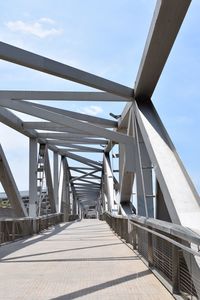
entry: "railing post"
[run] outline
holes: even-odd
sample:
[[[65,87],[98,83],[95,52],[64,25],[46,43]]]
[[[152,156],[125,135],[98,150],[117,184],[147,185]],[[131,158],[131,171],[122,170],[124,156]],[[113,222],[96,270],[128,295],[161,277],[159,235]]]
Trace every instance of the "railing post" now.
[[[112,217],[112,230],[114,230],[114,225],[115,219],[116,218]]]
[[[153,240],[152,233],[148,232],[148,265],[150,268],[153,267]]]
[[[118,218],[114,217],[113,230],[114,231],[116,232],[116,225],[117,219]]]
[[[121,238],[124,239],[124,220],[125,219],[121,218]]]
[[[128,220],[124,218],[123,220],[122,218],[122,226],[123,224],[122,229],[122,237],[126,242],[127,240],[127,226],[125,225],[127,225],[126,221]]]
[[[120,220],[121,219],[117,218],[117,224],[116,231],[117,235],[120,235]]]
[[[137,248],[137,227],[135,225],[131,225],[133,226],[132,232],[133,246],[133,250],[136,250]]]
[[[125,218],[121,221],[123,221],[122,224],[123,224],[122,237],[127,243],[128,241],[128,219]]]
[[[129,221],[127,217],[126,222],[126,242],[129,243],[130,243],[129,240],[130,240],[129,233]]]
[[[13,220],[12,223],[12,240],[16,239],[15,238],[15,220]]]
[[[128,235],[127,233],[128,239],[128,241],[126,241],[132,245],[133,245],[133,226],[129,220],[127,218],[127,221],[128,225],[127,223],[128,231]]]
[[[119,221],[119,235],[121,238],[122,234],[122,218],[120,218]]]
[[[172,292],[175,294],[179,294],[180,292],[179,279],[179,250],[176,245],[172,245]]]

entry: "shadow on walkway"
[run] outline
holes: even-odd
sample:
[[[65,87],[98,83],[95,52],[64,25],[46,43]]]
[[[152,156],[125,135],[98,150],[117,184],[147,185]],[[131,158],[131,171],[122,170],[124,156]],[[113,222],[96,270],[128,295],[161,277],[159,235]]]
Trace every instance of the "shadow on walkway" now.
[[[27,237],[26,239],[22,239],[15,241],[12,242],[8,244],[2,245],[0,247],[0,259],[1,259],[6,256],[11,254],[12,253],[31,245],[37,243],[46,239],[52,236],[56,235],[64,230],[73,224],[75,223],[73,222],[69,222],[62,226],[60,224],[58,225],[54,225],[56,226],[47,230],[43,231],[37,235]]]
[[[54,298],[50,299],[53,300],[70,300],[75,299],[79,297],[85,296],[101,290],[104,289],[121,284],[122,283],[133,280],[133,279],[137,279],[144,276],[151,274],[151,271],[148,270],[122,277],[93,286],[86,288],[61,296]]]
[[[113,243],[97,245],[94,246],[74,248],[59,250],[51,251],[47,252],[43,252],[39,253],[26,255],[13,257],[9,258],[2,259],[1,262],[11,261],[17,259],[32,257],[43,255],[45,255],[57,253],[61,253],[71,251],[85,250],[87,249],[98,248],[110,246],[121,245],[121,242]]]
[[[63,262],[95,262],[114,261],[125,261],[129,260],[131,261],[136,260],[140,260],[140,258],[138,257],[132,256],[126,257],[128,256],[123,257],[122,256],[118,257],[104,257],[86,258],[66,258],[61,259],[57,258],[53,259],[46,259],[28,260],[15,260],[11,259],[1,260],[1,263],[40,263]]]

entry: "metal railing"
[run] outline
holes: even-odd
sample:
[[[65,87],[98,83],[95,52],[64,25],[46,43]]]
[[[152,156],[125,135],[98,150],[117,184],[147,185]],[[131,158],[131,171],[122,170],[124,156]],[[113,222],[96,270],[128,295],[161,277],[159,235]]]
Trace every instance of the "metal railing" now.
[[[38,233],[50,227],[60,223],[63,222],[63,214],[50,214],[50,215],[38,217],[34,219],[32,218],[8,218],[0,219],[0,244],[11,241],[13,241],[20,238]]]
[[[139,255],[152,271],[162,282],[172,294],[181,296],[186,299],[200,299],[200,236],[191,230],[179,225],[174,224],[159,220],[136,216],[135,215],[128,218],[123,216],[114,216],[108,213],[104,213],[103,218],[117,235],[126,242],[132,245],[134,251]]]

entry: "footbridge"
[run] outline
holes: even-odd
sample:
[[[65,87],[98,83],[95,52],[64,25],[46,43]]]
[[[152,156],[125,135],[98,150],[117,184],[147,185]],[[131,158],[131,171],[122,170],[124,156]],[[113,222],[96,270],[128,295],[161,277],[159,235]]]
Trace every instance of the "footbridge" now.
[[[50,91],[0,90],[0,121],[29,139],[29,190],[25,196],[19,191],[4,148],[0,146],[0,180],[5,193],[1,200],[0,217],[0,254],[1,262],[0,299],[102,299],[171,299],[200,299],[200,202],[199,195],[184,167],[151,99],[152,96],[190,4],[190,0],[158,0],[156,6],[134,87],[128,87],[93,74],[72,67],[65,64],[0,41],[0,58],[5,61],[87,86],[89,91]],[[67,101],[100,101],[112,103],[124,102],[125,106],[120,115],[110,114],[113,119],[107,119],[67,110]],[[27,121],[20,119],[19,112],[33,119]],[[53,105],[46,105],[44,101],[52,101]],[[62,101],[62,107],[56,104]]]

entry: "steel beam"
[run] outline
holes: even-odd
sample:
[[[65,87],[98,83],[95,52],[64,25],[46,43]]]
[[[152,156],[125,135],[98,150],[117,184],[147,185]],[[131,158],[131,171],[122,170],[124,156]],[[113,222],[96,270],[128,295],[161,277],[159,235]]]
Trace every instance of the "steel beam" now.
[[[147,151],[144,140],[143,140],[140,129],[138,127],[136,123],[135,127],[137,127],[136,130],[137,134],[137,138],[139,142],[137,146],[138,146],[138,163],[140,160],[140,169],[139,171],[140,175],[137,173],[142,180],[142,184],[140,184],[140,188],[139,189],[138,182],[138,175],[136,180],[137,186],[137,196],[141,195],[145,203],[143,205],[147,207],[148,217],[153,218],[154,216],[154,199],[155,197],[153,189],[152,166],[152,164]],[[137,207],[141,206],[140,207],[140,211],[138,208],[138,214],[140,215],[144,215],[144,206],[141,210],[142,204]],[[141,186],[143,186],[142,191],[140,190]],[[144,196],[143,194],[144,191]]]
[[[133,94],[133,90],[130,88],[114,82],[75,68],[72,67],[47,58],[19,48],[13,46],[2,42],[0,42],[0,58],[4,60],[30,68],[65,79],[73,81],[82,84],[111,93],[127,98],[130,98]]]
[[[81,145],[88,144],[93,145],[98,144],[105,145],[107,144],[107,140],[91,138],[75,138],[71,137],[73,138],[68,138],[67,141],[65,141],[66,146],[74,144],[83,144]],[[59,140],[52,140],[54,139],[50,140],[48,139],[46,140],[52,143],[50,144],[54,144],[59,143]],[[63,141],[62,143],[64,143]]]
[[[0,99],[4,99],[25,100],[46,100],[51,101],[49,100],[57,101],[55,100],[62,101],[94,101],[123,102],[130,101],[132,100],[128,98],[124,98],[110,93],[104,92],[89,92],[67,91],[31,91],[11,90],[1,90],[0,93]]]
[[[79,134],[93,135],[92,133],[86,133],[83,131],[82,131],[83,133],[80,133],[80,130],[75,129],[68,126],[61,125],[54,123],[56,122],[50,122],[43,121],[39,122],[23,122],[23,128],[28,129],[36,129],[41,130],[52,131],[65,132],[73,134]]]
[[[147,103],[135,103],[135,110],[136,116],[147,151],[154,168],[156,175],[158,181],[168,210],[173,223],[181,224],[181,225],[192,228],[200,228],[200,201],[199,196],[178,155],[173,144],[168,135],[152,103],[150,101]]]
[[[29,143],[29,216],[35,218],[37,215],[37,205],[38,201],[37,192],[37,140],[32,138],[30,138]]]
[[[95,186],[100,186],[100,184],[96,182],[94,182],[90,180],[86,180],[82,178],[80,178],[79,181],[82,182],[83,182],[94,185]],[[76,183],[79,184],[79,182]]]
[[[49,147],[45,146],[44,164],[46,178],[46,182],[48,191],[48,197],[50,202],[51,208],[51,213],[55,213],[56,211],[56,205],[55,201],[53,185],[51,171],[50,163],[49,158],[48,148]]]
[[[53,132],[44,132],[40,133],[39,131],[38,136],[38,137],[43,138],[55,139],[64,140],[68,140],[68,138],[73,138],[78,140],[80,138],[89,138],[87,137],[91,138],[90,137],[89,133],[88,135],[81,133],[83,134],[79,133],[81,134],[73,133],[69,133]]]
[[[98,170],[102,165],[102,163],[92,160],[88,158],[84,157],[71,153],[70,153],[66,151],[62,150],[63,156],[65,156],[69,158],[80,162],[84,164],[89,165],[95,168],[95,166]]]
[[[23,121],[18,117],[10,111],[7,109],[3,107],[0,107],[0,121],[6,125],[23,134],[27,136],[28,137],[32,138],[36,138],[37,137],[37,133],[35,130],[29,129],[25,129],[24,126]]]
[[[11,206],[14,210],[15,216],[18,217],[27,217],[28,215],[25,207],[22,200],[13,176],[8,163],[5,156],[2,148],[0,144],[0,180],[10,202]]]
[[[86,114],[75,112],[58,108],[48,106],[39,104],[38,103],[34,103],[30,102],[36,107],[38,107],[42,109],[64,115],[64,116],[68,116],[74,119],[83,120],[81,121],[86,121],[86,122],[102,126],[102,127],[111,128],[116,128],[118,124],[116,121],[111,120],[103,118],[93,116]]]
[[[58,154],[57,152],[53,152],[53,180],[54,196],[56,208],[56,212],[58,213],[59,212],[58,209],[58,182],[59,184],[58,179]]]
[[[103,177],[104,183],[104,192],[106,193],[108,202],[108,208],[111,214],[114,208],[114,186],[113,175],[110,164],[109,154],[104,154],[103,161],[103,171],[104,179]]]
[[[82,167],[71,167],[68,169],[73,170],[74,170],[78,172],[84,172],[81,170],[94,170],[94,168]]]
[[[85,174],[71,179],[71,182],[73,182],[80,179],[80,178],[84,178],[89,176],[87,175],[92,175],[100,171],[98,170],[96,170]]]
[[[118,130],[122,130],[127,129],[128,125],[129,113],[130,110],[133,105],[132,101],[131,103],[127,103],[124,108],[122,112],[121,116],[118,121]],[[133,99],[132,100],[133,102]]]
[[[101,149],[90,147],[83,146],[79,145],[70,143],[64,141],[56,140],[51,140],[47,139],[48,144],[50,145],[53,144],[51,145],[66,146],[70,148],[65,150],[69,151],[73,151],[86,152],[90,152],[103,153],[103,150]],[[79,144],[82,144],[80,139],[80,141]],[[73,149],[70,149],[71,148]]]
[[[0,106],[4,106],[21,112],[30,114],[30,115],[50,121],[54,122],[61,125],[68,126],[75,128],[81,131],[83,130],[84,131],[94,133],[99,135],[105,138],[110,139],[114,141],[123,143],[128,144],[132,142],[132,138],[128,136],[97,126],[86,122],[77,120],[73,118],[59,114],[54,112],[39,108],[30,103],[23,101],[14,100],[10,100],[6,99],[8,100],[0,100]]]
[[[124,208],[124,212],[128,214],[132,213],[131,209],[130,204],[132,193],[134,179],[135,175],[136,163],[135,155],[136,151],[135,139],[134,126],[134,114],[133,116],[132,111],[131,109],[127,115],[128,120],[127,129],[127,135],[129,135],[133,137],[133,141],[132,145],[126,145],[128,146],[120,145],[119,149],[120,159],[120,203]],[[125,208],[126,205],[126,210]]]
[[[190,4],[192,0],[157,0],[157,2],[149,32],[143,54],[137,76],[135,86],[135,99],[144,98],[151,98],[160,76],[168,57],[177,35],[187,11]]]
[[[142,162],[142,157],[140,149],[140,143],[143,142],[140,138],[140,133],[136,119],[134,121],[135,124],[134,127],[136,139],[136,181],[137,201],[137,211],[138,215],[148,217],[146,218],[150,217],[148,213],[147,199],[145,191],[144,176],[143,177]]]
[[[61,211],[64,215],[64,222],[69,221],[70,209],[70,192],[69,187],[70,175],[68,171],[68,166],[66,158],[62,158],[63,169],[63,173],[62,190],[61,207]]]

